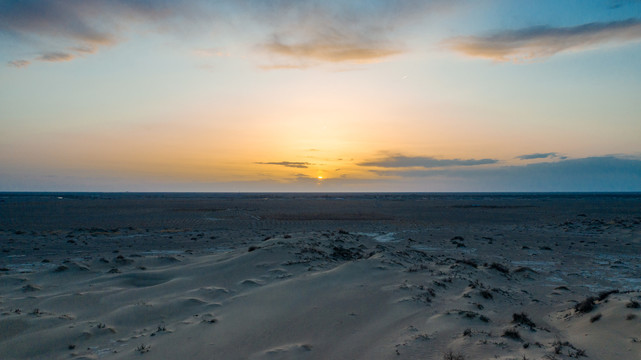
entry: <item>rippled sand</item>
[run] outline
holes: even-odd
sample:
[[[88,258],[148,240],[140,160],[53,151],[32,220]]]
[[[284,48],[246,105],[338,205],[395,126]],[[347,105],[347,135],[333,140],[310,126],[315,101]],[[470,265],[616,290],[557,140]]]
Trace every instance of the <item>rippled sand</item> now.
[[[345,194],[0,194],[0,352],[2,359],[60,358],[255,359],[441,359],[450,352],[468,359],[567,359],[585,356],[592,359],[641,359],[641,195],[619,195]]]

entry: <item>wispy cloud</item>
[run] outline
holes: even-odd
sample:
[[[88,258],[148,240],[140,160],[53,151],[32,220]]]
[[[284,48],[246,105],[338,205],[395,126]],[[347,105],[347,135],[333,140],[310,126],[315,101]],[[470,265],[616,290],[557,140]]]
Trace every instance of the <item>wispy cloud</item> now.
[[[509,61],[517,62],[549,57],[558,53],[568,51],[580,51],[601,46],[610,43],[622,43],[641,40],[641,19],[629,19],[628,20],[608,22],[596,22],[570,27],[548,27],[544,26],[532,27],[516,30],[505,30],[489,36],[470,36],[453,38],[445,41],[445,45],[453,50],[468,56],[485,58],[500,62]]]
[[[98,16],[95,11],[104,10],[105,6],[98,1],[79,1],[75,0],[63,1],[49,1],[25,0],[23,1],[3,1],[0,5],[0,31],[21,36],[32,34],[54,37],[70,38],[84,43],[101,44],[113,43],[113,36],[107,32],[99,29],[100,24],[97,20]],[[114,5],[122,2],[116,1]]]
[[[479,165],[494,164],[499,161],[495,159],[439,159],[427,156],[416,156],[394,155],[381,159],[359,163],[356,165],[364,166],[390,168],[409,168],[413,167],[432,168],[459,166],[474,166]]]
[[[328,36],[320,36],[308,39],[298,43],[287,43],[275,35],[272,40],[263,45],[264,49],[273,54],[289,57],[299,60],[313,60],[325,62],[343,62],[366,63],[376,61],[380,59],[401,53],[401,49],[393,44],[383,43],[367,40],[356,39],[334,30],[333,34]],[[290,65],[289,67],[303,67],[301,66],[294,66]],[[280,64],[281,69],[286,67]]]
[[[517,159],[524,160],[541,159],[558,157],[558,154],[555,152],[552,152],[548,153],[537,153],[521,155],[516,157]]]
[[[268,15],[257,15],[271,24],[270,36],[258,44],[258,48],[272,56],[272,63],[261,66],[267,69],[304,68],[325,63],[354,63],[358,64],[377,62],[406,51],[401,30],[419,19],[423,20],[433,14],[455,5],[460,1],[431,0],[427,1],[404,0],[344,1],[331,0],[325,1],[250,1],[256,10]]]
[[[20,59],[20,60],[9,61],[7,64],[9,66],[19,68],[24,68],[29,66],[31,62],[27,60]]]
[[[313,164],[306,162],[296,162],[286,161],[283,161],[279,162],[256,162],[256,164],[267,165],[277,165],[292,168],[308,168],[308,166]]]
[[[34,61],[68,61],[77,57],[69,51],[81,54],[94,54],[102,47],[114,45],[120,41],[121,33],[127,30],[131,24],[138,22],[147,22],[152,24],[161,19],[177,15],[188,10],[173,11],[173,9],[191,9],[191,6],[172,5],[173,2],[125,0],[106,1],[94,0],[24,0],[20,1],[0,1],[0,33],[14,38],[20,42],[30,44],[35,47],[44,47],[58,50],[41,53]],[[65,52],[67,56],[57,56]]]
[[[253,44],[272,60],[261,60],[262,68],[302,68],[325,63],[356,63],[375,62],[404,51],[402,29],[420,19],[454,6],[459,0],[349,0],[222,0],[214,2],[199,0],[186,2],[138,0],[115,0],[111,1],[93,0],[22,0],[18,1],[0,1],[0,34],[7,35],[23,43],[30,43],[40,53],[44,47],[48,51],[71,51],[80,55],[97,53],[101,47],[115,45],[128,39],[132,33],[148,30],[180,37],[187,33],[197,36],[215,33],[223,44],[226,36],[240,36],[246,44]]]
[[[40,61],[51,62],[62,62],[69,61],[73,59],[74,59],[75,55],[69,53],[59,52],[48,52],[50,53],[45,53],[37,57],[36,59]]]

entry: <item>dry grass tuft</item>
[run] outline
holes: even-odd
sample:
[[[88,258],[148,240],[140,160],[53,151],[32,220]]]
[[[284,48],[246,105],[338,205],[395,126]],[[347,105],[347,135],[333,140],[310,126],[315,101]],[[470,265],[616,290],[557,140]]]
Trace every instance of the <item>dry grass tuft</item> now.
[[[443,360],[465,360],[465,356],[459,353],[456,353],[456,354],[451,351],[448,352],[443,355]]]

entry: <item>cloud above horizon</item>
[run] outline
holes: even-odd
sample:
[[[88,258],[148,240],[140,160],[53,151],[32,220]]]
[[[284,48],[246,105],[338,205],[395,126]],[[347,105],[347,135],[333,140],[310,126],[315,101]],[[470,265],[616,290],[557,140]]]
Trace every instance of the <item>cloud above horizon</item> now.
[[[76,58],[78,54],[88,54],[97,52],[99,48],[114,45],[119,42],[119,33],[126,28],[127,24],[142,19],[157,19],[166,5],[151,1],[120,0],[107,2],[96,0],[54,0],[48,1],[25,0],[21,1],[8,1],[0,2],[0,34],[8,35],[21,42],[30,44],[37,49],[38,55],[31,60],[38,61],[53,62],[68,61]]]
[[[401,48],[396,48],[393,44],[379,43],[365,39],[363,40],[351,38],[340,32],[336,32],[333,36],[321,36],[308,39],[301,43],[286,43],[276,36],[270,41],[262,45],[265,50],[273,54],[292,58],[298,61],[299,66],[295,64],[277,65],[281,68],[291,67],[292,68],[299,68],[309,66],[305,60],[312,60],[324,62],[344,62],[367,63],[382,59],[402,52]]]
[[[428,156],[416,156],[392,155],[382,159],[358,163],[359,166],[364,166],[390,168],[403,168],[420,167],[428,169],[434,168],[460,166],[472,166],[494,164],[499,161],[495,159],[439,159]]]
[[[611,156],[601,156],[532,164],[517,166],[506,166],[490,168],[459,168],[453,169],[417,170],[413,169],[377,170],[371,171],[382,177],[393,177],[421,179],[428,182],[432,179],[446,179],[452,191],[601,191],[641,191],[641,159],[628,159]]]
[[[275,165],[287,167],[292,168],[308,168],[311,163],[307,162],[296,162],[286,161],[283,161],[279,162],[255,162],[255,164],[266,165]]]
[[[48,62],[61,62],[70,61],[74,59],[75,55],[69,53],[59,52],[50,52],[48,53],[44,53],[36,58],[38,60]]]
[[[29,66],[31,62],[27,60],[21,59],[17,60],[15,60],[7,62],[7,65],[12,67],[21,68]]]
[[[302,68],[321,63],[368,63],[380,61],[388,57],[400,54],[406,51],[402,38],[397,31],[416,21],[455,5],[458,1],[450,2],[439,0],[424,1],[406,0],[344,1],[312,1],[279,1],[273,6],[272,2],[250,1],[254,8],[254,12],[266,13],[267,22],[272,25],[269,38],[259,44],[259,48],[273,57],[272,62],[267,68]],[[280,8],[276,13],[272,12],[275,8]],[[257,2],[264,5],[256,7]]]
[[[443,43],[449,48],[466,56],[484,58],[499,62],[513,61],[518,62],[550,57],[558,53],[570,51],[581,51],[599,47],[608,44],[620,44],[641,40],[641,19],[630,18],[626,20],[607,22],[594,22],[568,27],[555,27],[541,26],[531,27],[515,30],[504,30],[488,36],[467,36],[448,39]]]
[[[559,155],[555,152],[550,152],[548,153],[537,153],[521,155],[516,157],[517,159],[524,160],[540,159],[551,158],[555,158]]]
[[[225,0],[214,3],[200,0],[187,3],[132,0],[101,1],[97,0],[26,0],[0,2],[0,33],[36,48],[37,55],[28,61],[51,61],[51,54],[68,53],[67,60],[98,52],[100,48],[125,41],[140,30],[182,36],[191,30],[189,40],[222,28],[226,30],[214,32],[220,37],[252,34],[251,28],[257,26],[262,34],[255,39],[255,47],[271,57],[271,62],[263,68],[300,68],[326,63],[370,63],[403,52],[402,37],[398,35],[397,30],[442,9],[451,7],[459,1],[432,0],[428,1],[404,0],[345,1],[333,0],[281,0],[277,1],[257,0]]]

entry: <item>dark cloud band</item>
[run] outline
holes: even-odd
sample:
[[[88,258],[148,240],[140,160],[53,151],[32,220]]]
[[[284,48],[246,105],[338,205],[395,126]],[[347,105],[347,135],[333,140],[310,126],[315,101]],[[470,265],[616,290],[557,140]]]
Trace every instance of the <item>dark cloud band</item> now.
[[[470,36],[453,38],[445,41],[445,45],[455,51],[471,57],[485,58],[497,61],[524,61],[551,56],[561,52],[583,50],[599,46],[608,43],[621,43],[641,40],[641,19],[629,19],[628,20],[608,22],[596,22],[570,27],[548,27],[544,26],[502,31],[489,36]]]
[[[411,167],[434,168],[458,166],[474,166],[479,165],[494,164],[499,161],[495,159],[437,159],[433,157],[419,156],[412,156],[396,155],[377,160],[359,163],[358,165],[363,166],[390,168],[407,168]]]
[[[256,164],[267,165],[277,165],[292,168],[308,168],[308,166],[312,164],[311,163],[305,162],[298,162],[283,161],[279,162],[256,162]]]
[[[521,155],[516,157],[517,159],[524,160],[541,159],[558,157],[558,154],[555,152],[552,152],[548,153],[537,153]]]

